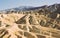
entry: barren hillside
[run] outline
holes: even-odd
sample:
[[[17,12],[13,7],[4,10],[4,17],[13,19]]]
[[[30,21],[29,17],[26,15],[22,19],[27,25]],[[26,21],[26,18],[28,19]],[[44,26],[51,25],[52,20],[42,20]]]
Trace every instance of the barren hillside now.
[[[54,12],[48,10],[44,8],[45,9],[39,9],[27,11],[19,11],[21,12],[10,11],[9,14],[0,14],[0,38],[60,38],[60,12],[55,11],[57,12],[54,11]],[[50,8],[49,7],[49,9],[50,9]]]

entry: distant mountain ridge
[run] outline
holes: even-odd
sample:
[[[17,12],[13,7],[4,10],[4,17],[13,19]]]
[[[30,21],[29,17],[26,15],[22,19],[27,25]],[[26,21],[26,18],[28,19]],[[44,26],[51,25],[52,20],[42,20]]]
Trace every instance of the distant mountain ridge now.
[[[30,6],[21,6],[19,7],[14,8],[5,10],[7,11],[10,10],[15,10],[17,11],[20,10],[18,11],[23,10],[29,9],[34,7]]]
[[[60,13],[60,4],[55,4],[51,5],[48,5],[50,6],[46,5],[38,7],[26,6],[22,6],[15,8],[4,10],[5,11],[25,11],[34,10],[38,9],[37,10],[42,8],[43,9],[48,9],[48,11],[52,12],[56,12]]]

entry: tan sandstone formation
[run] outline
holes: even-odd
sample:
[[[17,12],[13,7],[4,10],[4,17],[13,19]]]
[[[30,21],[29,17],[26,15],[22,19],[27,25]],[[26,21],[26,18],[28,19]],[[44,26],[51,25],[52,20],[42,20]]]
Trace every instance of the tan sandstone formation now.
[[[60,23],[55,19],[53,19],[41,14],[42,15],[36,14],[16,14],[12,13],[14,14],[0,14],[0,38],[60,38]],[[59,16],[60,15],[56,16],[59,17]]]

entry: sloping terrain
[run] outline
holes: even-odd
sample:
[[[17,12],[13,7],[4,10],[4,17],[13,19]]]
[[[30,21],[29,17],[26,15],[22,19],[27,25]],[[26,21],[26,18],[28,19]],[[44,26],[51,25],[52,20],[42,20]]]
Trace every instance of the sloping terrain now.
[[[60,38],[59,34],[60,36],[60,23],[57,23],[59,22],[54,19],[50,18],[46,16],[37,14],[38,15],[32,14],[0,14],[0,38]]]
[[[30,11],[19,11],[19,12],[16,12],[16,11],[9,11],[8,14],[4,14],[4,13],[0,14],[0,38],[60,38],[60,9],[59,9],[59,4],[58,5],[51,5],[51,7],[49,6],[47,9],[45,6],[39,7],[39,9],[36,9],[36,8],[32,8],[36,10],[30,10]],[[42,7],[44,7],[43,9]],[[55,6],[53,7],[53,6]],[[51,8],[53,8],[51,9]],[[56,9],[57,8],[57,9]]]

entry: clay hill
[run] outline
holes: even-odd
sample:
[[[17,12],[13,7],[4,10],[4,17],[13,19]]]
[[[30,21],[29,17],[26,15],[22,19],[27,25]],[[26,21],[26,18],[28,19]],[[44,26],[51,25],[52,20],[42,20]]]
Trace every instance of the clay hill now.
[[[14,8],[1,11],[0,12],[0,38],[60,38],[60,4],[55,4],[53,5],[48,5],[50,6],[47,5],[39,7],[30,7],[32,6],[28,7],[24,7],[26,6],[19,8],[21,7],[17,8]]]

